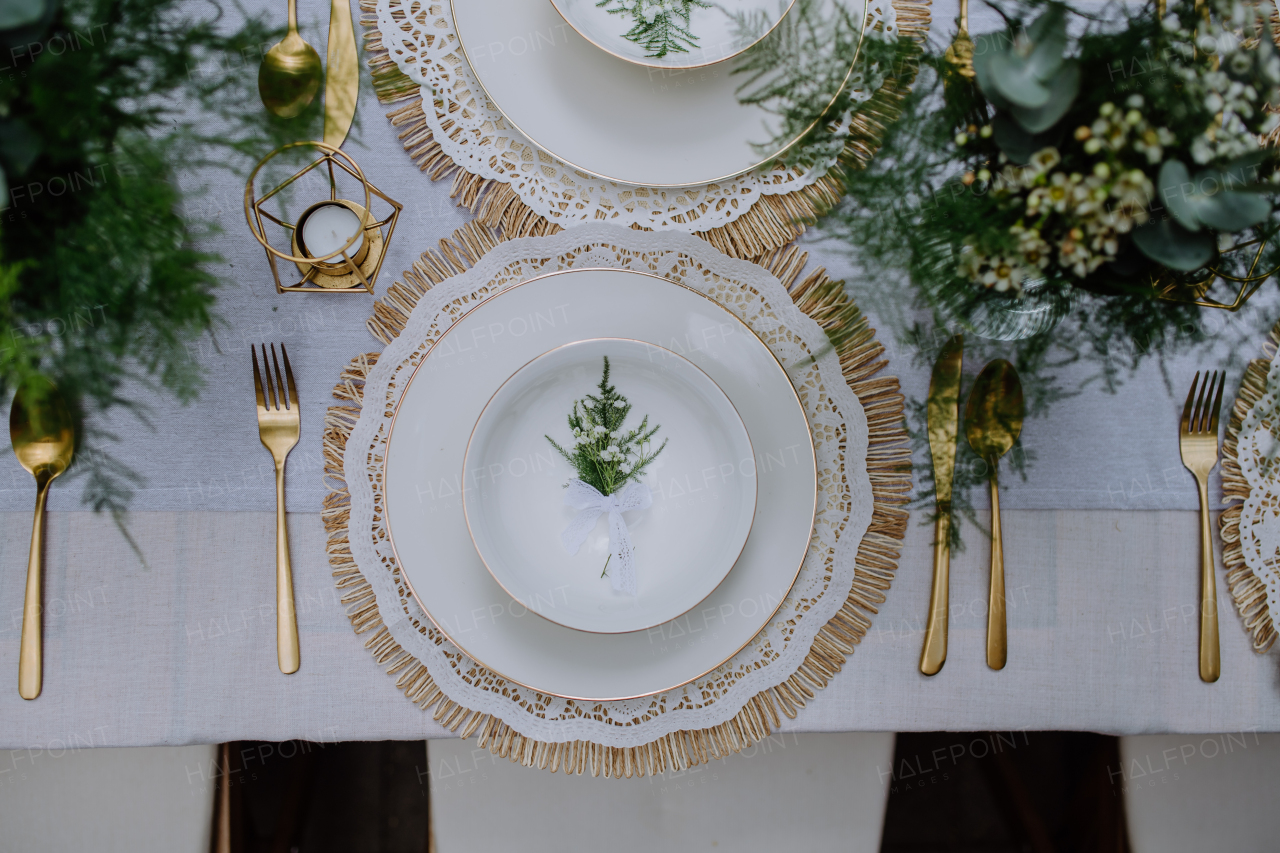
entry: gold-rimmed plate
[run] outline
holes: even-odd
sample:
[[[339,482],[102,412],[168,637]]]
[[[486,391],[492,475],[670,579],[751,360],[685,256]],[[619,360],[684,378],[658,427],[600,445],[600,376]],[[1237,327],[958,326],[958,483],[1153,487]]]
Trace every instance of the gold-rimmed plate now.
[[[695,69],[646,68],[608,55],[571,28],[548,2],[537,0],[450,0],[459,46],[489,101],[511,125],[541,149],[584,172],[622,184],[658,188],[692,187],[728,180],[771,163],[798,143],[821,117],[815,114],[808,125],[783,134],[777,104],[744,102],[741,90],[748,78],[734,73],[735,67],[760,51],[775,51],[784,56],[815,34],[831,28],[831,39],[818,39],[817,50],[852,51],[854,58],[844,76],[815,72],[815,85],[829,87],[812,100],[833,103],[854,69],[861,46],[866,0],[799,0],[779,26],[749,52],[729,61]],[[815,70],[825,65],[820,58],[809,58]],[[765,77],[784,72],[775,67]],[[852,33],[847,22],[857,22]]]
[[[731,401],[707,374],[673,351],[647,342],[620,338],[594,338],[561,345],[525,364],[500,386],[481,413],[469,439],[462,472],[464,514],[477,553],[500,586],[544,618],[578,631],[612,634],[646,630],[681,616],[703,601],[727,576],[745,545],[755,513],[757,481],[749,435]],[[559,536],[580,512],[563,501],[566,481],[578,473],[556,452],[550,465],[534,465],[517,477],[508,471],[510,460],[539,458],[556,442],[563,448],[575,446],[567,421],[569,412],[588,395],[598,395],[605,358],[609,366],[609,384],[628,401],[623,432],[646,425],[659,431],[641,452],[657,453],[638,481],[651,494],[651,506],[622,514],[635,568],[636,594],[616,588],[617,564],[610,573],[614,543],[609,513],[600,514],[578,551],[567,554]],[[538,607],[538,591],[559,589],[552,607]]]
[[[769,621],[793,585],[810,544],[817,494],[817,470],[809,424],[798,396],[781,364],[750,328],[705,295],[653,275],[633,271],[593,269],[557,272],[508,288],[455,321],[417,366],[391,423],[384,469],[387,526],[406,586],[438,629],[468,656],[507,680],[550,695],[584,701],[611,701],[667,692],[707,674],[739,652]],[[739,473],[757,478],[758,504],[750,534],[735,567],[704,601],[679,618],[644,631],[621,634],[591,634],[570,629],[529,612],[532,605],[545,612],[564,599],[562,585],[535,592],[528,602],[514,600],[487,572],[468,534],[462,504],[462,462],[471,429],[495,389],[524,363],[562,344],[597,336],[643,340],[677,352],[712,378],[734,405],[751,437],[753,458]],[[523,476],[555,462],[549,450],[503,461],[505,476]]]

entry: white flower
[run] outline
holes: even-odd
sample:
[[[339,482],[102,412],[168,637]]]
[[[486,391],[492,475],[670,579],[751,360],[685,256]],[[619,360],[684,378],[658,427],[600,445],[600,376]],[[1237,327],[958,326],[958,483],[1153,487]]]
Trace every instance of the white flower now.
[[[612,455],[616,455],[620,452],[618,446],[614,445],[609,445],[604,451]]]
[[[626,404],[623,400],[618,400],[613,403],[614,407],[619,409],[624,408]]]
[[[594,434],[604,434],[607,432],[606,428],[600,425],[596,425],[593,429]]]

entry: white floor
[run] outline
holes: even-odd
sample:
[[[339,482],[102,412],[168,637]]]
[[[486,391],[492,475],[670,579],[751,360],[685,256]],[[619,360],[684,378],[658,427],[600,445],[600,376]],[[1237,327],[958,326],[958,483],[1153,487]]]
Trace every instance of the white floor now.
[[[95,853],[205,853],[209,850],[214,791],[212,767],[215,746],[125,748],[113,749],[54,743],[48,748],[0,752],[0,853],[62,853],[66,851],[91,851]]]
[[[653,778],[609,779],[573,776],[526,768],[477,749],[474,741],[447,739],[428,741],[432,815],[437,853],[489,850],[519,850],[523,853],[562,853],[567,850],[605,849],[612,853],[648,853],[678,841],[681,850],[728,850],[737,853],[776,853],[780,850],[839,850],[848,853],[873,853],[879,849],[895,735],[887,733],[780,734],[736,756],[685,771]]]
[[[1158,735],[1121,738],[1122,769],[1112,774],[1112,782],[1124,792],[1132,853],[1203,853],[1207,851],[1228,851],[1232,853],[1272,853],[1280,848],[1280,809],[1276,806],[1280,777],[1280,735],[1243,732],[1227,735]]]

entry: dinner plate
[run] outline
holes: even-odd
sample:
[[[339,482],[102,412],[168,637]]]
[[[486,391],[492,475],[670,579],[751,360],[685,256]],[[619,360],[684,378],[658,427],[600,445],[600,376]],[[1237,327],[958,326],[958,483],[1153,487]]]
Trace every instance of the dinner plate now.
[[[464,513],[476,550],[495,580],[517,601],[557,624],[587,632],[622,633],[646,629],[674,619],[697,605],[724,579],[740,554],[750,531],[756,503],[756,479],[730,475],[754,457],[748,434],[730,400],[706,374],[675,352],[643,341],[601,337],[567,344],[542,354],[515,372],[494,394],[477,421],[468,444],[462,472]],[[630,407],[607,406],[627,416],[615,432],[658,429],[649,441],[635,449],[641,454],[655,454],[639,480],[651,492],[655,504],[623,515],[634,554],[637,594],[615,590],[610,572],[612,542],[609,513],[598,516],[584,544],[571,556],[559,536],[579,510],[564,507],[565,471],[562,465],[534,470],[519,478],[507,473],[508,460],[535,458],[554,444],[572,453],[575,443],[568,416],[592,406],[587,396],[601,397],[599,386],[607,358],[610,384]],[[671,481],[701,486],[696,500],[668,496]],[[565,593],[552,607],[538,607],[538,591],[559,588]]]
[[[700,186],[742,175],[777,158],[805,135],[797,132],[784,144],[768,144],[780,134],[776,106],[741,103],[738,88],[748,81],[732,71],[752,53],[729,61],[691,70],[647,68],[609,56],[569,27],[550,4],[541,0],[450,0],[456,31],[465,56],[490,101],[512,125],[536,145],[575,168],[619,183],[648,187]],[[842,6],[857,21],[865,20],[865,0],[815,0],[804,12],[817,22],[833,20]],[[752,50],[773,50],[797,39],[786,21]],[[802,5],[798,3],[788,16],[794,19]],[[823,94],[833,101],[839,90]]]
[[[446,330],[414,369],[390,426],[383,472],[388,531],[405,585],[440,632],[472,659],[510,681],[550,695],[585,701],[620,700],[669,691],[708,673],[737,653],[766,625],[791,589],[810,544],[817,498],[816,462],[807,416],[784,369],[763,342],[733,314],[703,294],[653,275],[625,270],[571,270],[534,278],[481,302]],[[471,430],[495,390],[522,365],[557,346],[592,337],[618,337],[650,342],[676,352],[707,374],[734,404],[751,439],[754,455],[722,476],[757,479],[757,510],[751,531],[735,567],[704,601],[682,617],[647,630],[622,634],[586,634],[539,617],[509,595],[486,570],[467,532],[461,498],[463,457]],[[513,479],[551,468],[567,479],[570,468],[550,447],[501,462]],[[708,483],[674,478],[658,480],[673,511],[699,500]],[[566,583],[535,591],[532,604],[547,613],[566,600]]]
[[[554,7],[574,30],[597,47],[621,59],[644,66],[668,69],[691,69],[726,60],[748,49],[773,31],[793,5],[796,0],[732,0],[691,7],[689,21],[676,17],[673,22],[696,36],[693,41],[679,40],[680,50],[672,50],[664,56],[657,56],[642,43],[625,37],[639,21],[626,9],[633,6],[632,1],[612,0],[606,4],[596,0],[551,0]]]

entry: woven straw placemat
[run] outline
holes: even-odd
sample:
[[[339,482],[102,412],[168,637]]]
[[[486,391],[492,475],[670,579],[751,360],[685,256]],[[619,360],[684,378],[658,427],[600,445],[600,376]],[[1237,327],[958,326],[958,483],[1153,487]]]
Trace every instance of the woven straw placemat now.
[[[1250,360],[1243,377],[1239,393],[1231,410],[1223,450],[1221,477],[1224,501],[1229,506],[1220,517],[1219,524],[1223,547],[1223,558],[1227,582],[1234,602],[1246,630],[1252,638],[1254,650],[1259,653],[1267,651],[1277,639],[1277,629],[1268,605],[1265,585],[1246,564],[1239,534],[1239,527],[1243,504],[1250,494],[1249,485],[1242,472],[1238,457],[1238,441],[1244,418],[1266,391],[1266,383],[1272,360],[1280,347],[1280,323],[1276,323],[1262,346],[1263,358]]]
[[[344,476],[345,446],[360,415],[365,378],[378,358],[377,352],[359,356],[344,370],[333,395],[342,403],[329,409],[324,431],[325,476],[331,490],[323,509],[331,567],[352,627],[408,698],[461,738],[476,735],[480,747],[526,765],[574,773],[613,776],[649,775],[692,766],[742,750],[770,735],[785,716],[791,718],[839,672],[867,631],[892,581],[909,517],[905,505],[911,485],[911,456],[904,425],[904,401],[897,378],[885,375],[884,347],[841,285],[819,270],[800,278],[808,255],[793,246],[763,257],[761,265],[782,282],[796,305],[824,328],[835,345],[844,378],[864,408],[868,426],[867,467],[874,507],[870,525],[858,547],[853,582],[840,610],[820,629],[801,667],[785,681],[756,695],[729,721],[707,729],[679,731],[638,747],[613,747],[581,740],[548,744],[523,735],[498,718],[463,707],[442,692],[423,663],[399,645],[382,621],[371,586],[354,560],[349,539],[350,496]],[[470,268],[504,239],[494,230],[474,221],[425,255],[376,304],[367,328],[386,345],[399,334],[418,300],[433,286]]]
[[[466,172],[443,152],[427,123],[419,85],[401,71],[384,46],[377,25],[377,0],[361,0],[362,23],[365,27],[365,48],[378,100],[385,105],[398,104],[388,115],[411,159],[433,180],[452,178],[451,198],[474,213],[481,223],[500,230],[507,238],[553,234],[562,228],[527,207],[510,185]],[[758,261],[796,240],[815,219],[838,202],[844,190],[837,176],[829,173],[810,185],[791,193],[761,196],[747,212],[725,225],[693,233],[730,257]],[[903,67],[898,77],[890,77],[860,110],[851,124],[844,155],[852,162],[866,163],[877,153],[885,127],[899,114],[899,106],[914,80],[915,67]],[[892,0],[900,37],[924,40],[930,25],[930,0]],[[686,216],[696,222],[697,209]]]

